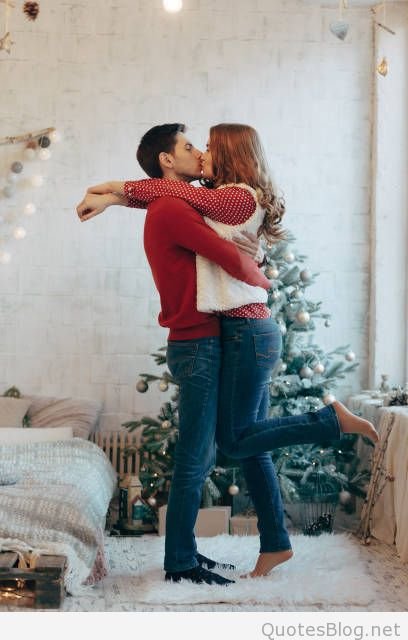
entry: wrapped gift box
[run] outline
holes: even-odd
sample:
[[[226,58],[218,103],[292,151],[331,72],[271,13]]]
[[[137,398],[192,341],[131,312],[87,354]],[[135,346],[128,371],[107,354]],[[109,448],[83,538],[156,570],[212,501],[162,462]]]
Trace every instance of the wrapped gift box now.
[[[208,537],[215,536],[220,534],[229,533],[229,524],[231,513],[231,506],[218,506],[216,507],[211,507],[199,510],[194,532],[197,537]],[[167,505],[164,505],[159,508],[159,519],[158,532],[159,536],[165,536],[165,525]]]
[[[237,515],[230,518],[230,531],[231,535],[238,535],[242,536],[249,535],[260,535],[257,526],[257,517],[251,516]]]

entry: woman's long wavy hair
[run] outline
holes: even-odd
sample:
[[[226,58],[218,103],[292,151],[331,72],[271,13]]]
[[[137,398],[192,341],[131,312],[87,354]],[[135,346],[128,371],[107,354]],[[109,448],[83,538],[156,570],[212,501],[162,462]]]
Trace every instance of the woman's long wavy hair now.
[[[209,145],[212,157],[214,178],[211,183],[215,188],[227,183],[244,183],[256,190],[259,204],[265,211],[264,220],[257,233],[258,237],[263,236],[269,245],[286,238],[286,233],[280,226],[285,210],[285,202],[283,197],[278,197],[271,179],[268,165],[263,147],[257,131],[249,125],[221,123],[210,128]]]

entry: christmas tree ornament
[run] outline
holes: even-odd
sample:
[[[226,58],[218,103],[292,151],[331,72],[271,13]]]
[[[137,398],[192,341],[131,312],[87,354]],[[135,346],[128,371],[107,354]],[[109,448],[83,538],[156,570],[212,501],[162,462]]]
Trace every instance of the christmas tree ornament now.
[[[300,310],[296,315],[296,320],[301,324],[307,324],[310,320],[310,314],[305,310]]]
[[[17,161],[16,161],[12,163],[11,167],[11,171],[15,174],[20,174],[23,170],[23,165],[21,162]]]
[[[319,362],[313,367],[313,369],[314,373],[318,374],[322,374],[325,370],[325,368],[323,364]]]
[[[307,269],[303,269],[300,273],[299,275],[302,282],[307,283],[311,281],[312,277],[312,276],[311,272]]]
[[[265,272],[264,272],[266,277],[272,279],[277,279],[279,275],[279,271],[277,267],[275,266],[270,265],[266,267]]]
[[[350,503],[352,497],[350,492],[345,490],[341,490],[339,494],[339,500],[342,505],[346,505]]]
[[[347,0],[339,0],[339,15],[338,20],[334,21],[330,23],[330,30],[335,36],[341,40],[344,40],[347,34],[349,28],[349,24],[343,20],[343,9],[347,8]]]
[[[46,135],[42,135],[44,136],[39,137],[38,142],[38,146],[43,149],[49,147],[51,143],[50,137]]]
[[[303,378],[311,378],[313,375],[313,371],[310,367],[306,366],[302,367],[299,373],[300,377]]]
[[[330,23],[330,31],[339,39],[343,41],[348,33],[349,25],[348,23],[342,20],[337,20]]]
[[[281,362],[280,366],[280,370],[281,372],[285,372],[287,369],[287,364],[285,362]]]
[[[379,63],[377,65],[376,69],[379,74],[384,77],[388,74],[389,67],[388,64],[386,57],[383,57]]]
[[[147,499],[148,504],[152,507],[155,507],[157,505],[157,501],[155,497],[151,496]]]
[[[331,325],[331,323],[329,319],[326,319],[324,324],[325,326],[325,327],[329,328]]]
[[[34,203],[27,203],[24,207],[23,211],[25,215],[30,216],[36,213],[36,207]]]
[[[162,423],[162,428],[165,429],[169,429],[172,425],[172,423],[168,420],[164,420]]]
[[[280,294],[279,290],[275,290],[271,293],[271,297],[273,301],[277,301],[281,299],[281,292]]]
[[[355,360],[356,356],[354,352],[353,351],[349,351],[345,354],[345,358],[346,360],[351,362]]]
[[[45,161],[50,159],[52,154],[50,150],[46,148],[41,148],[38,152],[38,158],[41,160]]]
[[[7,198],[11,198],[14,194],[15,190],[14,185],[10,184],[7,185],[3,187],[3,195]]]
[[[27,146],[24,151],[23,154],[24,158],[29,161],[34,160],[36,157],[36,150],[31,147]]]
[[[142,379],[141,379],[137,382],[136,387],[137,391],[141,393],[145,393],[148,389],[148,385],[146,381]]]
[[[284,260],[288,263],[293,263],[295,259],[295,256],[293,252],[289,251],[283,256]]]
[[[16,183],[18,179],[18,175],[15,173],[11,171],[7,174],[6,179],[6,181],[11,184],[12,184]]]
[[[31,1],[25,1],[23,7],[23,11],[28,20],[34,21],[37,19],[40,9],[39,2]]]
[[[228,488],[228,493],[233,496],[237,495],[239,492],[239,487],[235,484],[231,484]]]
[[[160,391],[164,392],[168,390],[168,383],[166,380],[162,379],[159,383],[158,386],[160,390]]]
[[[296,300],[301,300],[304,296],[304,295],[300,288],[299,289],[298,287],[294,289],[291,294],[291,297]]]
[[[329,393],[328,393],[324,395],[322,399],[323,402],[326,406],[332,404],[336,399],[334,395]]]

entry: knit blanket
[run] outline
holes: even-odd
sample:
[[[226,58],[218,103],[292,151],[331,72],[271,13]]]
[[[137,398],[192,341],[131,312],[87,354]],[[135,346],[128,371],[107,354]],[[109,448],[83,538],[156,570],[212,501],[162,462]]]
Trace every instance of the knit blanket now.
[[[79,438],[64,441],[0,446],[0,550],[10,550],[18,553],[20,566],[35,566],[36,557],[43,553],[67,556],[67,568],[64,579],[67,591],[73,595],[88,592],[88,586],[101,579],[107,573],[103,542],[103,534],[107,510],[116,485],[116,473],[102,450],[93,443]]]

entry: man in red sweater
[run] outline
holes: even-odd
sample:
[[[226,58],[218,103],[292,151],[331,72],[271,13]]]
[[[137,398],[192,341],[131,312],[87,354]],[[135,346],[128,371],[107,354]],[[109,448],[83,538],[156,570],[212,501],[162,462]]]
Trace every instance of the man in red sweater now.
[[[215,438],[221,353],[219,320],[215,314],[196,311],[196,253],[218,264],[231,275],[251,285],[269,288],[270,284],[252,259],[240,251],[236,245],[220,238],[194,209],[180,198],[162,197],[149,204],[144,229],[144,247],[161,300],[160,325],[169,328],[167,355],[168,366],[179,387],[179,436],[176,448],[174,469],[167,509],[164,569],[168,580],[177,582],[186,579],[196,583],[227,584],[234,582],[209,570],[214,567],[228,568],[230,565],[220,565],[198,553],[194,535],[194,528],[200,504],[203,484],[215,461]],[[198,179],[201,169],[200,160],[201,154],[184,135],[185,127],[179,124],[155,126],[142,137],[137,154],[138,161],[149,176],[188,181]],[[124,197],[110,193],[98,195],[88,193],[77,209],[81,221],[90,219],[112,204],[128,204]],[[254,255],[257,245],[256,241],[251,248]]]

